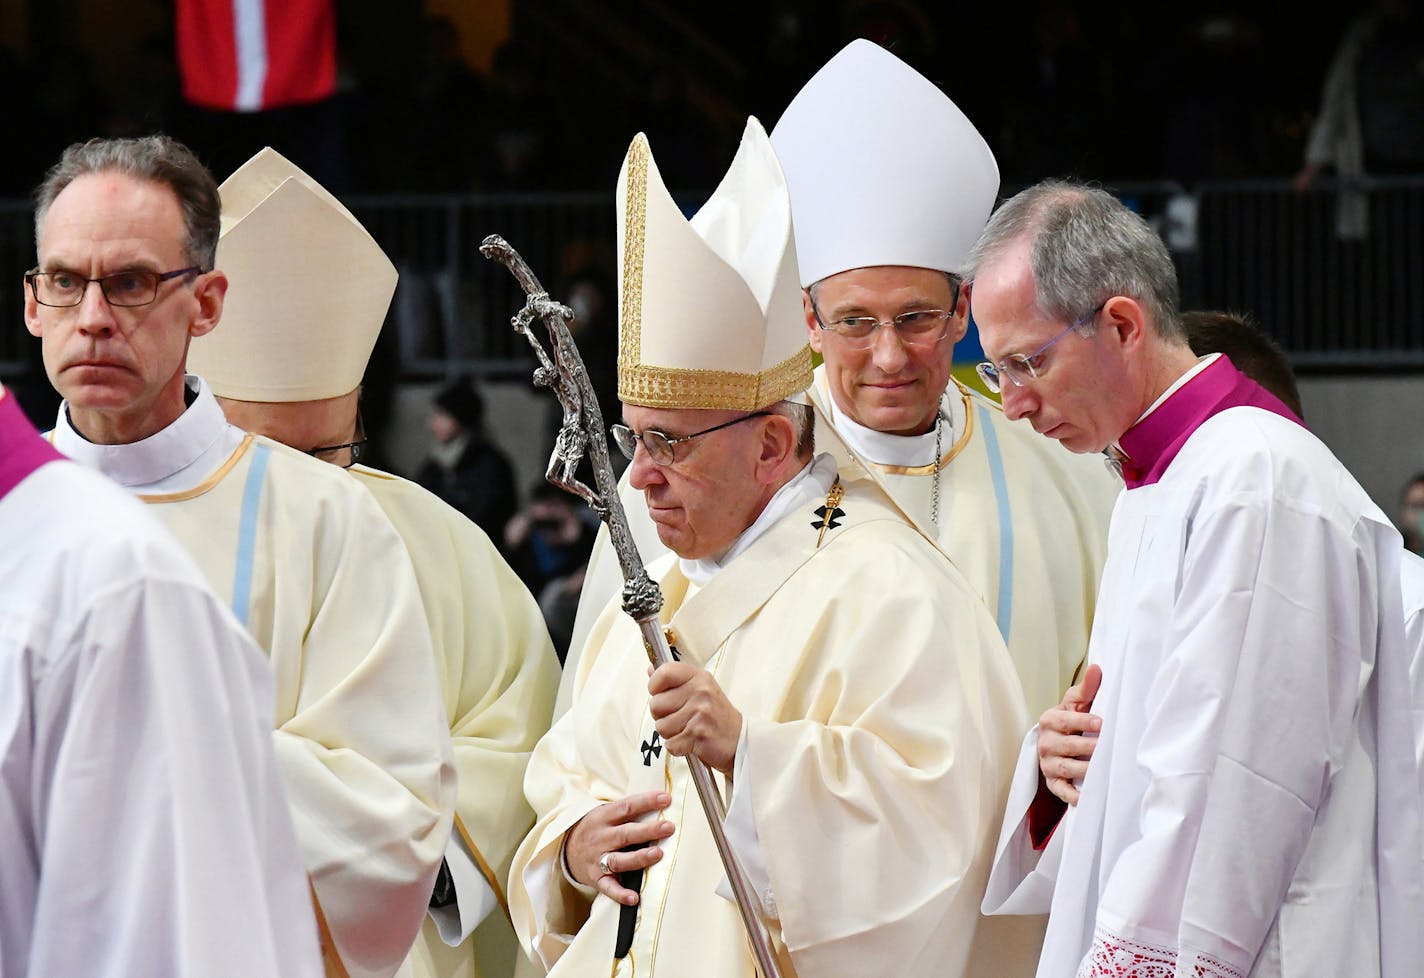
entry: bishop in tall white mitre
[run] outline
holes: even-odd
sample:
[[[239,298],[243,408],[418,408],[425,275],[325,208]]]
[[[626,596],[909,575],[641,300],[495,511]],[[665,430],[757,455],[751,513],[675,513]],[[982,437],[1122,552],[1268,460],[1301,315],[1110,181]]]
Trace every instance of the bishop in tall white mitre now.
[[[514,850],[533,822],[520,790],[529,752],[548,727],[559,667],[540,609],[481,528],[437,497],[414,483],[356,462],[360,385],[396,286],[396,271],[378,244],[353,215],[315,180],[271,148],[264,148],[220,185],[226,230],[218,242],[218,261],[232,283],[221,329],[194,340],[188,365],[203,377],[232,423],[342,467],[372,494],[409,549],[433,639],[459,783],[455,816],[441,879],[408,964],[415,978],[493,978],[510,973],[518,947],[509,924],[504,882]]]
[[[957,271],[993,207],[1000,177],[991,149],[967,117],[938,87],[878,44],[858,38],[827,62],[792,100],[770,135],[790,190],[804,319],[811,346],[823,357],[809,392],[822,431],[830,427],[840,438],[822,437],[844,471],[865,471],[966,576],[994,615],[1020,676],[1032,717],[1057,703],[1084,661],[1106,546],[1108,517],[1121,484],[1097,459],[1075,455],[1038,436],[1027,422],[1007,420],[999,404],[967,388],[951,375],[953,346],[967,331],[970,310]],[[576,657],[592,620],[621,584],[606,533],[595,543],[569,655]],[[655,542],[636,494],[624,491],[638,540]],[[889,321],[910,315],[924,322],[893,328]]]
[[[1013,668],[992,618],[967,582],[869,481],[842,476],[831,453],[816,454],[804,392],[811,382],[785,183],[764,129],[752,118],[727,176],[689,222],[663,185],[644,136],[634,138],[616,190],[621,277],[619,383],[624,425],[614,435],[631,458],[629,484],[643,493],[668,554],[649,565],[665,599],[660,616],[682,658],[650,672],[640,630],[612,603],[594,624],[574,681],[571,707],[536,747],[525,783],[538,820],[516,856],[510,878],[511,911],[525,948],[554,976],[752,977],[755,964],[684,759],[693,753],[707,764],[728,803],[727,836],[749,879],[783,974],[807,978],[883,972],[912,978],[964,975],[996,952],[979,938],[979,911],[995,813],[1026,713]],[[622,957],[617,936],[624,919],[632,928]],[[622,875],[642,870],[640,885]]]
[[[312,890],[328,975],[381,978],[396,973],[417,935],[450,830],[456,782],[429,632],[407,549],[369,492],[329,465],[227,423],[209,385],[185,369],[190,339],[220,328],[225,298],[237,298],[213,260],[220,229],[219,195],[213,178],[188,150],[167,137],[91,141],[70,147],[39,189],[38,244],[40,270],[60,270],[44,294],[51,304],[69,298],[52,290],[74,285],[77,268],[97,277],[79,289],[79,306],[46,304],[33,289],[26,304],[26,324],[43,342],[47,372],[65,398],[51,437],[60,452],[107,475],[139,497],[191,553],[211,584],[269,657],[276,680],[272,716],[277,755]],[[153,302],[130,304],[123,290],[152,285]],[[293,303],[315,303],[322,284],[291,295]],[[345,281],[341,288],[368,289],[366,282]],[[121,273],[151,273],[153,281]]]

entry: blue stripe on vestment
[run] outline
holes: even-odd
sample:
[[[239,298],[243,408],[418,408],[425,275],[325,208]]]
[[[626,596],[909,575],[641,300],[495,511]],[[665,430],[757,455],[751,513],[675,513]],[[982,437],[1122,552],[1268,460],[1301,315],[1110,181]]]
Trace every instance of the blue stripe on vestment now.
[[[992,425],[989,411],[984,406],[978,406],[985,435],[986,450],[998,509],[1000,538],[999,585],[998,589],[997,624],[1007,645],[1009,641],[1012,612],[1014,570],[1013,566],[1014,558],[1012,518],[1004,469],[996,432]]]
[[[270,447],[266,445],[256,445],[244,490],[241,508],[236,566],[232,602],[233,612],[241,623],[246,627],[250,601],[255,545],[265,467],[270,453]]]

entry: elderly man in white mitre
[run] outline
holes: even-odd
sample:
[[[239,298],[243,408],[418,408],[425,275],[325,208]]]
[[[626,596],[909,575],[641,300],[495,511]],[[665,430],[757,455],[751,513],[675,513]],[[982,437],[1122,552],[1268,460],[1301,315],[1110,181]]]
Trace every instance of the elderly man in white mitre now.
[[[912,978],[966,974],[973,954],[996,811],[1026,714],[1015,673],[994,623],[970,585],[867,479],[843,479],[831,454],[815,454],[812,414],[803,397],[811,378],[785,182],[764,130],[752,119],[726,178],[689,223],[664,187],[644,136],[633,140],[617,187],[621,281],[619,383],[623,422],[613,428],[667,554],[648,569],[666,598],[660,614],[681,660],[650,670],[637,624],[611,604],[594,625],[574,679],[572,706],[536,747],[525,782],[537,823],[513,860],[509,901],[520,940],[551,974],[753,978],[753,958],[684,759],[694,755],[708,766],[728,801],[727,836],[750,881],[784,976],[806,977],[884,972]]]

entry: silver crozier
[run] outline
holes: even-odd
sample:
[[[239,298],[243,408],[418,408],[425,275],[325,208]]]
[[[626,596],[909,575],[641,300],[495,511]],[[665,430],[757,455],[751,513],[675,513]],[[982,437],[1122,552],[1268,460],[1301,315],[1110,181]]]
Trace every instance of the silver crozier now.
[[[648,655],[656,666],[675,661],[657,616],[664,602],[660,589],[647,573],[630,532],[610,460],[602,416],[586,370],[567,326],[574,316],[569,308],[551,299],[521,256],[499,235],[489,235],[479,248],[485,257],[507,266],[528,297],[523,307],[511,320],[514,329],[527,338],[539,363],[532,377],[536,386],[553,389],[564,414],[545,476],[549,482],[583,499],[606,525],[624,576],[622,609],[638,623]],[[707,766],[695,756],[685,758],[763,978],[780,978],[766,930],[755,910],[757,899],[725,836],[725,807]],[[596,485],[591,488],[578,480],[575,471],[587,453]],[[552,359],[530,327],[537,320],[542,321],[551,339]]]

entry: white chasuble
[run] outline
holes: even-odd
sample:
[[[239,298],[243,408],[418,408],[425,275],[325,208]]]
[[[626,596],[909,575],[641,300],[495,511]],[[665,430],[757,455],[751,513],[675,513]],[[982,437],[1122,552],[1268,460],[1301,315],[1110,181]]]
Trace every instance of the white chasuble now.
[[[328,974],[365,978],[392,975],[399,969],[417,936],[451,827],[456,792],[450,742],[423,605],[406,549],[374,499],[343,471],[260,436],[248,436],[226,424],[210,392],[200,387],[198,398],[176,422],[148,440],[121,446],[93,446],[69,426],[63,405],[53,439],[61,451],[116,478],[141,498],[188,550],[211,584],[268,654],[275,677],[274,738],[297,835],[327,932]]]
[[[457,888],[457,906],[449,912],[431,911],[410,958],[416,978],[508,978],[519,947],[510,926],[504,885],[514,851],[533,823],[533,813],[523,795],[522,784],[530,750],[547,729],[558,680],[558,662],[542,614],[531,595],[478,526],[427,490],[404,479],[357,464],[347,470],[368,488],[405,543],[412,560],[433,638],[458,778],[455,826],[446,854]],[[472,865],[467,878],[454,869],[462,861]]]
[[[819,544],[826,500],[791,510],[697,589],[670,555],[651,568],[666,597],[662,615],[683,657],[709,668],[745,720],[736,784],[715,775],[734,808],[746,803],[754,816],[756,852],[741,855],[766,873],[762,909],[787,978],[881,973],[909,976],[1005,975],[1001,956],[1020,953],[986,937],[978,907],[1014,750],[1027,721],[1018,682],[992,619],[961,575],[894,511],[877,488],[864,480],[850,483]],[[525,783],[537,822],[515,858],[510,880],[511,911],[522,942],[556,976],[623,974],[647,978],[751,978],[755,970],[736,906],[716,893],[724,875],[685,764],[660,750],[648,712],[647,661],[638,627],[612,604],[595,624],[575,682],[573,705],[535,749]],[[568,884],[558,863],[564,833],[592,808],[642,790],[668,789],[673,803],[662,815],[678,827],[644,881],[631,955],[617,963],[612,957],[620,907],[600,894],[590,899]]]
[[[862,468],[883,488],[903,513],[956,565],[986,603],[1003,636],[1024,688],[1031,718],[1058,703],[1079,672],[1086,655],[1098,585],[1106,555],[1107,525],[1121,484],[1096,456],[1077,455],[1036,433],[1025,421],[1008,421],[999,405],[952,380],[941,401],[941,418],[953,421],[952,440],[945,437],[938,468],[932,454],[917,466],[889,464],[853,447],[852,438],[835,439],[822,434],[832,423],[832,399],[822,366],[809,392],[818,418],[817,437],[848,475]],[[934,481],[939,480],[936,515]]]
[[[1045,875],[1057,878],[1039,977],[1187,975],[1210,978],[1336,976],[1401,978],[1419,975],[1421,922],[1420,797],[1413,752],[1398,565],[1399,535],[1323,445],[1295,422],[1251,406],[1222,410],[1195,428],[1157,482],[1125,491],[1116,508],[1091,652],[1105,677],[1092,711],[1105,719],[1076,807],[1069,809],[1048,845],[1057,867],[1038,866],[1019,816],[1037,778],[1037,757],[1027,740],[1015,784],[1023,787],[1006,820],[989,894],[1002,900],[1020,876],[1042,896]]]
[[[955,564],[985,602],[1007,644],[1033,718],[1058,703],[1084,663],[1100,575],[1106,555],[1107,525],[1121,483],[1096,456],[1078,456],[1034,432],[1027,423],[1007,420],[1000,406],[952,381],[940,404],[946,433],[937,477],[932,446],[921,465],[884,465],[851,447],[850,439],[835,430],[823,366],[818,368],[809,393],[817,415],[816,446],[834,457],[847,479],[866,473],[883,488],[903,514]],[[567,708],[573,673],[590,628],[606,603],[621,591],[622,578],[605,530],[601,530],[591,555],[555,715]],[[665,553],[641,497],[623,479],[619,486],[631,531],[646,563]],[[939,480],[937,518],[933,506],[935,478]]]

